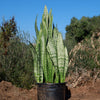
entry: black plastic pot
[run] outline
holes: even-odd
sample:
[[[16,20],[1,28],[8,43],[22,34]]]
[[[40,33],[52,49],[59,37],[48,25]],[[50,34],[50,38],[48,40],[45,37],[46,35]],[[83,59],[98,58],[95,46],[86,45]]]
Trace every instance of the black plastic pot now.
[[[65,100],[65,87],[66,89],[65,83],[55,83],[57,84],[53,83],[46,83],[48,84],[44,83],[37,83],[37,100]]]

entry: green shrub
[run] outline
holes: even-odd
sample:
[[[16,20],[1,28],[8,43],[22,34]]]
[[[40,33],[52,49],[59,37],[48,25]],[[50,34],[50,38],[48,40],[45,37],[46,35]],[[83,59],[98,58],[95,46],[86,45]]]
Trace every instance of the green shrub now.
[[[28,36],[27,38],[27,34],[24,33],[18,33],[18,31],[15,31],[16,27],[17,27],[14,21],[14,19],[13,19],[9,21],[8,21],[2,25],[1,30],[3,31],[0,31],[0,81],[4,80],[7,81],[12,82],[14,85],[25,88],[29,88],[28,89],[32,87],[32,85],[35,81],[34,82],[33,69],[33,62],[32,55],[30,50],[30,46],[28,42],[27,43]],[[14,29],[11,27],[15,27]],[[7,33],[6,35],[5,37],[5,33]],[[6,48],[5,46],[4,44],[6,44]],[[21,36],[19,35],[21,34]],[[24,34],[24,36],[22,35]],[[13,26],[14,25],[16,26]]]

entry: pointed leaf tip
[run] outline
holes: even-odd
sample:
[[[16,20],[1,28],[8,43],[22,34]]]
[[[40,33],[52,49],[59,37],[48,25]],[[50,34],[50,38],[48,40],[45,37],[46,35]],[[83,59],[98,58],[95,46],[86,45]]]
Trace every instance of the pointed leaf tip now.
[[[45,5],[46,10],[47,8],[47,6]]]
[[[47,6],[45,4],[44,12],[48,12]]]

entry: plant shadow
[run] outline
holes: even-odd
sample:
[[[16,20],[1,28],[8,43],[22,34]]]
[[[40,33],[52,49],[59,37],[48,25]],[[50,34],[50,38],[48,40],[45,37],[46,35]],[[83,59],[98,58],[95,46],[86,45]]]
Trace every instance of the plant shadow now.
[[[69,90],[67,86],[66,85],[65,94],[65,100],[66,100],[70,99],[71,95],[71,93],[70,88]]]

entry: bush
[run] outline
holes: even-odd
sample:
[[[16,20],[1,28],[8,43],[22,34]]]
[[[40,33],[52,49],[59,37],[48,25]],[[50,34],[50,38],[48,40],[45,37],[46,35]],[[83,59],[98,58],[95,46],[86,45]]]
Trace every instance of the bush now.
[[[76,18],[74,16],[71,20],[71,21],[70,25],[67,25],[66,27],[66,31],[65,44],[68,48],[69,53],[71,49],[73,49],[76,44],[87,38],[89,38],[87,39],[91,38],[92,34],[98,32],[100,32],[100,16],[95,16],[91,18],[87,17],[85,17],[84,16],[79,20]]]
[[[2,66],[3,71],[1,73],[3,74],[4,72],[4,76],[0,78],[3,80],[9,81],[18,86],[26,88],[31,88],[31,87],[33,83],[33,62],[31,53],[29,45],[27,45],[24,43],[20,42],[18,38],[14,38],[13,40],[10,40],[9,44],[10,42],[10,44],[8,48],[8,54],[6,55],[1,55],[0,58],[0,62]],[[0,53],[2,53],[1,51]]]
[[[33,60],[32,55],[30,50],[30,46],[28,42],[27,43],[27,38],[28,38],[26,34],[24,32],[24,36],[21,37],[18,32],[17,30],[16,32],[17,28],[17,27],[15,23],[13,17],[12,19],[8,21],[3,24],[2,23],[0,34],[0,40],[3,40],[1,41],[0,42],[0,81],[4,80],[7,81],[11,82],[15,85],[23,88],[28,88],[28,89],[32,87],[32,85],[34,82],[33,69],[34,71],[33,66]]]
[[[98,34],[95,33],[95,35],[94,33],[90,39],[86,39],[82,41],[80,41],[82,42],[77,44],[79,45],[77,45],[73,48],[69,54],[70,58],[69,69],[71,72],[73,68],[73,72],[76,72],[76,67],[79,73],[84,69],[87,70],[94,70],[94,69],[98,71],[99,68],[100,70],[100,56],[99,52],[100,46],[100,37],[96,38],[94,37]]]

